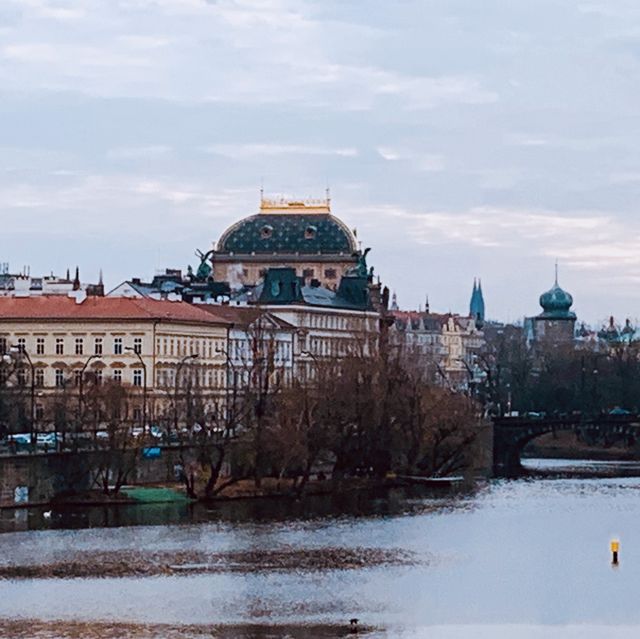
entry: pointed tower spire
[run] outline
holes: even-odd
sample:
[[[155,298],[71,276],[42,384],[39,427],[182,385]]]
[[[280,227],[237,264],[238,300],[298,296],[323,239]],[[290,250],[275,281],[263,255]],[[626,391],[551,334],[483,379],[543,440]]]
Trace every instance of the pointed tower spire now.
[[[76,291],[80,289],[79,268],[80,267],[76,266],[75,275],[73,282],[73,290]]]
[[[66,273],[66,281],[70,281],[70,272],[69,268],[67,268]],[[53,277],[53,273],[52,271],[52,275]]]
[[[100,268],[99,273],[99,279],[98,283],[99,285],[103,285],[103,272],[102,268]]]
[[[555,264],[555,286],[558,286],[558,260],[556,257]]]
[[[485,317],[485,307],[480,278],[474,278],[473,290],[470,303],[469,316],[474,319],[478,328],[479,328],[483,325]]]
[[[428,314],[430,313],[430,309],[429,300],[428,294],[427,293],[425,300],[425,313]]]

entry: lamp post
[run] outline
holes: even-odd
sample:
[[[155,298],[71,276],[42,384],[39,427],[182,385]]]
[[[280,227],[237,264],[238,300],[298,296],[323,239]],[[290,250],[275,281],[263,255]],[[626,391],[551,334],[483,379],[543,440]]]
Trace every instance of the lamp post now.
[[[141,354],[137,348],[128,346],[129,347],[125,347],[125,351],[133,352],[137,357],[143,369],[143,412],[142,431],[144,435],[146,432],[147,424],[147,367],[141,355]]]
[[[31,377],[30,392],[30,436],[32,451],[35,447],[36,443],[35,420],[35,368],[28,352],[22,345],[12,345],[10,348],[11,352],[19,356],[24,356],[29,364]]]
[[[174,393],[174,431],[177,436],[178,430],[178,394],[180,375],[181,371],[183,367],[188,361],[192,361],[197,359],[198,355],[194,353],[183,357],[178,364],[176,370],[175,384]]]
[[[74,445],[78,446],[78,434],[82,429],[82,405],[84,401],[84,374],[91,361],[95,359],[101,359],[103,355],[90,355],[80,370],[80,378],[78,381],[78,426],[76,429],[76,441]],[[64,447],[65,432],[62,432],[62,446]]]
[[[100,359],[102,356],[98,354],[93,354],[87,358],[81,370],[79,378],[78,409],[78,433],[81,429],[82,421],[83,393],[83,388],[84,376],[87,368],[90,362],[95,359]]]
[[[320,363],[319,359],[316,354],[315,354],[310,351],[306,350],[302,350],[299,354],[310,357],[313,362],[314,366],[316,370],[316,375],[319,379]],[[305,376],[307,371],[305,366]]]

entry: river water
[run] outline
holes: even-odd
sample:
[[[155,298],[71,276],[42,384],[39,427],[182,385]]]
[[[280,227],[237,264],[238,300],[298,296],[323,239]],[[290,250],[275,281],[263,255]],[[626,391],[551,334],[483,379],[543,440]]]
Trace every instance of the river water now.
[[[327,636],[345,636],[341,629],[354,616],[372,631],[362,636],[410,638],[460,638],[637,637],[640,633],[640,477],[610,477],[593,479],[551,478],[491,481],[472,490],[442,495],[398,491],[383,495],[346,495],[297,504],[276,502],[236,502],[209,509],[167,505],[57,513],[44,517],[42,511],[5,511],[0,518],[0,564],[44,564],[84,552],[168,552],[190,550],[213,552],[306,549],[310,550],[368,548],[408,551],[413,559],[409,565],[366,566],[354,569],[266,570],[160,576],[0,579],[0,620],[38,620],[60,623],[72,620],[166,625],[178,630],[177,636],[191,636],[183,625],[243,624],[274,625],[272,634],[237,632],[242,637],[294,637],[285,626],[310,628],[306,636],[316,636],[312,626],[326,624],[339,630]],[[610,564],[609,543],[615,536],[621,543],[619,568]]]

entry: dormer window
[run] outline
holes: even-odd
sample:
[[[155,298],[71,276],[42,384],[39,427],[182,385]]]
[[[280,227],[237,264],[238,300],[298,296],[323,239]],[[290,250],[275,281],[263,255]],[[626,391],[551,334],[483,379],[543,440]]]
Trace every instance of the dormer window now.
[[[306,240],[310,240],[315,239],[317,232],[317,228],[314,226],[311,225],[307,226],[304,233],[304,237]]]
[[[273,227],[269,225],[265,225],[261,228],[260,233],[261,239],[269,239],[272,237],[273,231]]]

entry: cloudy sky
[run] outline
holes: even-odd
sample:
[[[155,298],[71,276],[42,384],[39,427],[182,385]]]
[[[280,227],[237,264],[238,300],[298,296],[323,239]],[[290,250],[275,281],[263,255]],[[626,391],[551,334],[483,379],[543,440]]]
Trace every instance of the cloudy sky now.
[[[60,272],[79,263],[84,279],[95,280],[102,266],[108,287],[130,276],[151,277],[157,268],[195,263],[194,248],[206,249],[230,223],[257,210],[261,182],[266,193],[319,197],[330,184],[334,212],[357,230],[379,274],[406,308],[418,308],[428,293],[433,310],[466,311],[473,277],[481,276],[490,317],[512,320],[538,311],[537,296],[553,283],[554,260],[560,260],[560,283],[574,294],[577,314],[593,323],[609,315],[640,317],[640,4],[635,0],[414,0],[209,0],[1,0],[0,5],[0,261],[8,261],[14,271],[28,264],[33,274]]]

